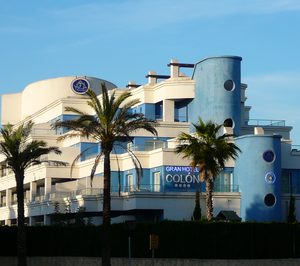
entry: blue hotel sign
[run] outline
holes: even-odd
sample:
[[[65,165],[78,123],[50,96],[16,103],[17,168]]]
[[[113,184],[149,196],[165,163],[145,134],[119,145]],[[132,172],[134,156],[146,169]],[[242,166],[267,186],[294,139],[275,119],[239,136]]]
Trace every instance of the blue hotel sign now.
[[[90,87],[90,82],[89,84],[88,80],[81,78],[76,78],[76,79],[72,81],[71,87],[73,91],[77,94],[85,94],[88,90]]]
[[[184,191],[190,192],[195,191],[198,186],[200,189],[201,183],[199,179],[199,172],[198,168],[193,168],[189,166],[165,166],[164,169],[164,187],[165,191],[175,191],[180,192],[178,191],[186,192]]]

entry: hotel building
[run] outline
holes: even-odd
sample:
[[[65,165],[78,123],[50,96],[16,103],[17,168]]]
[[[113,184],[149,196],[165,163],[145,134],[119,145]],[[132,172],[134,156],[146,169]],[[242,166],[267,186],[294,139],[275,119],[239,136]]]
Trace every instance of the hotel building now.
[[[131,112],[143,113],[148,118],[157,120],[158,137],[141,130],[135,132],[131,143],[116,146],[111,157],[112,177],[111,181],[112,191],[112,222],[120,222],[126,220],[190,220],[195,206],[195,191],[199,188],[204,192],[205,186],[198,179],[198,172],[189,167],[190,162],[174,152],[177,144],[176,137],[182,132],[190,133],[192,129],[191,123],[196,123],[199,116],[205,121],[211,120],[223,126],[223,133],[232,133],[236,136],[232,140],[242,151],[236,161],[228,160],[225,168],[216,178],[213,199],[215,216],[222,210],[233,210],[245,221],[286,221],[291,196],[295,197],[296,216],[300,220],[300,151],[291,145],[290,134],[292,127],[286,126],[284,120],[258,120],[249,119],[250,106],[246,105],[246,93],[247,85],[241,82],[241,57],[235,56],[208,57],[195,64],[180,63],[174,59],[169,63],[170,75],[159,75],[154,72],[148,72],[146,84],[140,85],[131,82],[124,88],[118,88],[112,83],[98,78],[69,76],[39,81],[28,85],[19,93],[2,95],[2,105],[1,120],[2,126],[9,123],[17,126],[30,120],[35,123],[31,138],[46,141],[48,145],[61,147],[62,155],[49,154],[46,159],[68,162],[68,166],[59,166],[52,163],[46,163],[31,167],[26,171],[24,183],[25,197],[25,215],[28,224],[33,225],[54,223],[54,216],[59,213],[72,221],[80,213],[86,222],[101,223],[103,190],[103,160],[98,167],[92,183],[89,176],[96,156],[99,152],[100,146],[95,140],[78,137],[57,142],[58,136],[71,133],[65,129],[53,130],[51,124],[58,120],[67,120],[77,118],[74,114],[65,111],[65,107],[71,106],[92,114],[92,110],[87,106],[85,92],[90,87],[101,98],[101,83],[105,83],[110,92],[115,91],[117,97],[125,89],[131,90],[132,97],[141,101]],[[3,157],[0,157],[0,222],[3,226],[16,224],[17,212],[16,183],[13,173],[6,169]],[[127,149],[132,150],[143,166],[143,174],[139,182],[135,168]],[[205,216],[205,194],[201,193],[201,213]],[[182,68],[193,68],[192,76],[188,76],[181,73]],[[71,164],[79,153],[85,151],[76,163],[71,174]],[[120,188],[118,178],[119,170],[121,175]]]

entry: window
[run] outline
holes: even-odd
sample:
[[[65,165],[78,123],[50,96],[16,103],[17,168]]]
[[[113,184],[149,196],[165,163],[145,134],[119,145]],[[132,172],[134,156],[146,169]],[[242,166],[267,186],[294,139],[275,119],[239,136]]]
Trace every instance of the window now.
[[[233,173],[229,172],[223,172],[219,174],[215,180],[215,185],[214,183],[215,191],[216,192],[234,192],[233,183]]]
[[[234,90],[235,86],[234,81],[232,80],[228,80],[224,82],[224,86],[225,90],[230,91]]]
[[[155,119],[162,119],[163,111],[163,102],[161,101],[155,104]]]
[[[174,121],[177,122],[187,122],[188,120],[188,109],[187,104],[188,106],[188,101],[175,101],[174,108]]]
[[[264,199],[264,202],[266,206],[271,207],[275,205],[276,201],[276,197],[271,193],[270,193],[266,195]]]
[[[234,123],[232,119],[229,118],[225,120],[223,124],[225,128],[226,127],[230,127],[233,128],[234,127]]]
[[[264,152],[263,155],[263,159],[267,162],[272,163],[275,159],[275,154],[272,150],[268,150]]]
[[[282,172],[281,175],[281,181],[282,193],[291,193],[292,188],[292,184],[291,173],[289,172]]]
[[[161,184],[160,176],[160,172],[155,172],[153,175],[153,191],[156,192],[160,192],[160,182]]]
[[[6,176],[6,166],[3,164],[1,164],[0,167],[0,177],[2,177]]]
[[[133,176],[132,174],[128,174],[127,177],[127,191],[130,192],[134,191]]]

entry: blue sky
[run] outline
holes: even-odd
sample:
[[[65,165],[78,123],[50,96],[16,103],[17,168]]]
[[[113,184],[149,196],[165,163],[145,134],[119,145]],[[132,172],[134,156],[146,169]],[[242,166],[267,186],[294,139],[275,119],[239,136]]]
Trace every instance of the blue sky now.
[[[0,74],[0,94],[20,91],[28,84],[38,80],[67,75],[84,75],[104,78],[123,88],[130,79],[142,84],[146,82],[145,75],[149,70],[154,70],[160,74],[169,74],[167,64],[171,58],[177,58],[180,62],[194,63],[205,57],[216,55],[238,55],[243,57],[242,66],[242,81],[248,84],[248,105],[252,105],[251,119],[285,119],[287,124],[294,127],[292,134],[293,144],[300,144],[300,118],[299,114],[300,84],[300,0],[184,0],[141,0],[137,1],[131,0],[98,1],[84,0],[61,1],[45,0],[10,1],[0,0],[0,45],[1,57]]]

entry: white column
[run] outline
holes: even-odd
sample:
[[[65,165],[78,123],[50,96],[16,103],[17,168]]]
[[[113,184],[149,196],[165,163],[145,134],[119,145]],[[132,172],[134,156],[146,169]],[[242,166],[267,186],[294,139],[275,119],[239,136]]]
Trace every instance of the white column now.
[[[163,121],[166,122],[174,122],[174,101],[172,100],[163,100]]]
[[[148,83],[149,85],[153,85],[157,83],[157,78],[155,77],[148,76]],[[156,75],[156,72],[152,71],[150,71],[149,70],[148,75]]]
[[[51,224],[51,220],[49,215],[45,214],[44,217],[44,225],[50,225]]]
[[[12,196],[12,190],[10,189],[6,189],[6,206],[9,207],[11,206]]]
[[[35,218],[31,216],[29,216],[29,225],[31,226],[35,225]]]
[[[52,179],[51,177],[47,177],[46,176],[45,181],[44,192],[45,198],[46,200],[51,192],[52,186],[51,182],[52,184]]]
[[[171,78],[175,78],[179,76],[179,67],[177,66],[171,65],[170,67],[170,74]],[[178,60],[174,59],[172,59],[171,62],[171,64],[174,63],[178,63]]]
[[[33,201],[35,196],[36,196],[37,190],[37,182],[30,182],[30,193],[29,200],[32,201]]]
[[[6,220],[5,221],[5,225],[7,226],[11,226],[11,221],[12,220],[8,219]]]

